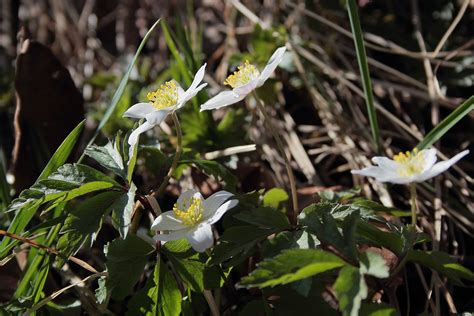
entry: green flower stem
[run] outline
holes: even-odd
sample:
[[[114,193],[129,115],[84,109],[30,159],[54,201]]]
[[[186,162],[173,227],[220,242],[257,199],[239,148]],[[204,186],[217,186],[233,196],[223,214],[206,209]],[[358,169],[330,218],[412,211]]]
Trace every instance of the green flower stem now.
[[[175,112],[171,114],[176,129],[177,139],[177,144],[176,153],[174,157],[170,168],[168,173],[163,180],[160,186],[156,191],[151,194],[151,197],[154,198],[162,195],[167,185],[178,164],[182,151],[182,133],[181,126],[179,122],[178,118]],[[142,214],[143,207],[141,203],[137,201],[134,207],[132,214],[132,221],[130,231],[132,234],[136,234]],[[155,207],[152,206],[154,211],[156,212],[156,203]],[[159,204],[158,207],[159,210]]]
[[[288,217],[289,215],[290,222],[295,225],[298,214],[298,206],[296,186],[295,178],[290,164],[290,161],[285,152],[284,148],[283,143],[277,131],[265,109],[263,102],[257,95],[254,91],[253,95],[256,101],[258,107],[263,116],[268,128],[270,132],[273,136],[275,140],[280,153],[284,159],[285,163],[286,169],[290,183],[291,192],[293,207],[293,213],[289,212]]]
[[[163,180],[163,181],[157,191],[155,191],[153,195],[154,197],[162,195],[169,181],[177,167],[182,151],[182,132],[180,123],[178,117],[174,111],[171,115],[176,129],[177,138],[177,142],[176,153],[173,159],[171,166],[167,175]]]
[[[410,186],[410,193],[411,207],[412,223],[413,227],[416,227],[417,215],[417,209],[418,211],[417,202],[417,198],[416,183],[411,183]]]

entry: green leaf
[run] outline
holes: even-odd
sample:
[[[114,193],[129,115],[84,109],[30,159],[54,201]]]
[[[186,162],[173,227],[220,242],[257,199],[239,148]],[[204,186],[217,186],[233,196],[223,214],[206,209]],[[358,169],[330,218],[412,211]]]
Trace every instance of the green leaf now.
[[[456,124],[464,117],[470,113],[474,108],[474,96],[472,96],[465,101],[459,106],[436,126],[432,129],[416,147],[421,150],[429,147],[437,141],[445,134]]]
[[[258,267],[248,276],[243,278],[239,283],[239,287],[257,287],[261,288],[285,284],[310,277],[318,274],[344,266],[345,262],[334,254],[325,251],[313,249],[290,249],[282,252],[281,254],[269,259],[267,259],[258,264]]]
[[[320,197],[323,202],[338,203],[343,202],[352,198],[360,193],[360,189],[351,189],[349,190],[341,191],[325,190],[318,192],[319,197]]]
[[[407,256],[408,261],[416,262],[432,269],[448,277],[452,281],[458,284],[462,284],[461,278],[472,281],[474,280],[474,273],[468,269],[459,264],[452,258],[447,253],[439,251],[426,252],[419,250],[409,250]]]
[[[360,254],[359,258],[360,260],[360,273],[364,275],[370,275],[379,278],[387,278],[389,275],[389,269],[384,260],[382,256],[376,253],[372,252],[365,252]]]
[[[209,266],[219,264],[230,259],[232,259],[226,264],[231,266],[243,261],[254,252],[254,247],[268,236],[276,232],[275,230],[259,228],[251,225],[245,226],[236,226],[226,229],[221,237],[218,245],[214,247],[211,257],[208,263]]]
[[[163,246],[162,251],[170,261],[179,278],[194,292],[203,292],[204,289],[209,289],[218,288],[221,284],[221,277],[217,266],[213,267],[210,267],[206,265],[207,256],[200,254],[196,254],[191,248],[190,244],[184,239],[168,242]]]
[[[367,286],[363,276],[356,267],[350,266],[345,266],[341,270],[337,279],[334,285],[334,289],[338,300],[340,309],[345,316],[358,316],[361,303],[361,301],[367,297]]]
[[[343,233],[342,235],[339,229],[338,224],[332,215],[327,211],[333,208],[326,209],[327,204],[318,204],[323,208],[318,208],[310,207],[306,208],[300,217],[300,222],[307,227],[307,231],[317,236],[318,240],[322,243],[327,245],[331,245],[337,249],[346,258],[354,262],[357,262],[357,252],[355,244],[355,233],[360,215],[357,211],[346,217],[341,225]]]
[[[278,188],[272,188],[265,193],[263,197],[263,205],[271,208],[284,210],[286,206],[286,204],[289,198],[287,192],[282,189]]]
[[[346,3],[349,16],[352,33],[354,38],[354,42],[356,50],[358,63],[362,81],[369,120],[372,134],[373,142],[378,153],[381,151],[381,144],[380,133],[373,98],[372,86],[364,44],[363,36],[359,18],[357,5],[355,0],[347,0]]]
[[[371,275],[380,278],[385,278],[389,276],[389,270],[383,258],[379,254],[371,252],[365,252],[360,255],[360,268],[358,269],[352,266],[347,266],[342,269],[334,285],[334,289],[339,302],[339,306],[344,315],[357,316],[363,299],[367,298],[368,288],[364,278],[365,275]]]
[[[10,225],[8,231],[15,234],[20,234],[27,226],[36,213],[39,207],[47,203],[47,210],[51,209],[60,203],[66,202],[83,195],[93,192],[108,189],[112,189],[117,183],[104,175],[105,179],[101,177],[83,178],[84,184],[77,182],[77,178],[72,178],[70,183],[69,178],[61,176],[64,180],[57,180],[45,179],[36,184],[29,189],[23,191],[18,198],[13,201],[9,208],[9,211],[16,211],[15,216]],[[10,238],[4,238],[0,244],[0,258],[5,257],[11,249],[11,246],[17,242],[10,242]],[[50,178],[58,175],[61,171],[63,167],[72,165],[65,165],[58,170],[58,172],[52,174]],[[107,178],[114,182],[104,181],[93,181],[99,179],[107,180]],[[91,180],[91,182],[86,181]]]
[[[97,235],[101,225],[102,218],[107,212],[112,203],[123,194],[119,192],[103,192],[79,204],[68,216],[61,230],[63,234],[59,239],[57,244],[57,248],[66,258],[76,253],[88,240],[90,242],[87,246],[91,246]],[[59,265],[62,266],[65,258],[58,258]]]
[[[95,291],[95,296],[99,304],[104,304],[102,303],[106,302],[108,293],[107,292],[106,281],[106,277],[102,277],[98,279],[98,287]]]
[[[168,269],[165,263],[160,259],[158,259],[158,263],[156,264],[153,272],[144,287],[137,292],[131,299],[128,304],[128,309],[125,315],[138,315],[155,316],[159,315],[168,316],[180,315],[181,311],[181,294],[172,274]]]
[[[96,161],[103,167],[113,172],[117,175],[124,179],[127,178],[125,169],[124,168],[123,160],[121,155],[117,148],[117,144],[113,144],[112,142],[108,142],[105,146],[90,145],[85,149],[84,153]]]
[[[138,154],[138,150],[139,142],[136,142],[133,148],[132,153],[132,157],[129,157],[128,161],[127,172],[127,176],[126,178],[129,184],[133,183],[132,182],[132,178],[135,167],[137,160]]]
[[[384,231],[371,224],[364,221],[360,221],[357,226],[357,230],[356,232],[357,238],[361,243],[365,243],[373,246],[380,247],[384,247],[394,252],[395,254],[400,255],[402,254],[404,247],[406,241],[403,234],[398,231]]]
[[[81,121],[69,134],[66,138],[58,148],[49,161],[38,178],[37,181],[44,179],[46,179],[49,175],[55,171],[66,162],[70,155],[85,125],[85,120]]]
[[[158,24],[160,19],[154,23],[145,35],[140,44],[122,79],[112,99],[111,103],[108,108],[97,128],[93,136],[87,145],[91,145],[99,134],[102,129],[106,124],[113,113],[118,104],[128,82],[131,73],[138,58],[148,39],[154,31]],[[79,162],[84,158],[84,154],[80,157]]]
[[[283,213],[275,209],[267,207],[263,207],[254,209],[250,211],[245,211],[235,214],[234,217],[240,220],[257,226],[276,230],[280,230],[289,229],[291,226],[286,215]]]
[[[127,194],[123,194],[120,198],[118,198],[110,208],[112,210],[112,214],[113,226],[119,231],[121,238],[126,238],[129,228],[131,224],[131,220],[134,204],[136,190],[136,186],[131,182],[129,190]]]
[[[399,314],[395,309],[386,304],[382,303],[367,303],[363,302],[360,311],[359,315],[370,316],[398,316]]]
[[[124,299],[132,290],[141,275],[148,260],[148,256],[154,251],[153,247],[143,240],[135,235],[129,234],[126,239],[117,239],[107,244],[104,250],[106,254],[106,264],[108,275],[106,284],[108,291],[112,293],[112,297],[118,300]]]
[[[272,257],[278,254],[282,251],[286,249],[295,248],[299,248],[298,241],[302,235],[303,231],[284,231],[277,234],[272,238],[264,241],[262,245],[262,254],[264,258]]]

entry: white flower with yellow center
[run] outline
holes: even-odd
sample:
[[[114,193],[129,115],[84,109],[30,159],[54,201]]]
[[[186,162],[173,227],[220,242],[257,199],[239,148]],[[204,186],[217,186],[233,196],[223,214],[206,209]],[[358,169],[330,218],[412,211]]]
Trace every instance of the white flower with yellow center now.
[[[213,235],[211,225],[218,221],[228,210],[234,207],[238,204],[238,200],[228,200],[234,195],[225,191],[220,191],[215,193],[206,199],[203,199],[202,195],[198,191],[192,190],[182,192],[172,210],[163,213],[157,217],[150,229],[162,232],[154,237],[156,240],[163,241],[178,240],[186,237],[193,249],[199,252],[203,252],[214,244]]]
[[[372,162],[378,166],[372,166],[359,170],[352,170],[351,173],[365,176],[374,177],[377,181],[384,182],[389,182],[397,184],[405,184],[425,181],[440,174],[445,171],[469,153],[468,149],[456,155],[449,160],[436,163],[437,159],[436,154],[436,149],[429,149],[420,151],[415,148],[412,152],[400,153],[394,156],[394,160],[384,157],[373,157]]]
[[[217,109],[226,106],[236,103],[242,100],[254,90],[262,86],[280,63],[286,50],[286,47],[279,47],[270,58],[267,64],[261,72],[253,65],[246,61],[243,65],[239,66],[237,70],[224,81],[224,85],[228,85],[233,89],[228,91],[223,91],[207,101],[207,102],[201,105],[201,111]]]
[[[147,97],[149,101],[135,104],[126,111],[123,116],[126,117],[140,119],[146,119],[146,121],[132,132],[128,140],[129,145],[133,148],[133,147],[137,142],[140,134],[149,130],[162,122],[167,115],[181,108],[202,89],[207,85],[206,83],[200,84],[204,77],[206,64],[204,64],[197,72],[189,88],[185,92],[183,89],[176,81],[172,80],[163,84],[154,92],[148,93]]]

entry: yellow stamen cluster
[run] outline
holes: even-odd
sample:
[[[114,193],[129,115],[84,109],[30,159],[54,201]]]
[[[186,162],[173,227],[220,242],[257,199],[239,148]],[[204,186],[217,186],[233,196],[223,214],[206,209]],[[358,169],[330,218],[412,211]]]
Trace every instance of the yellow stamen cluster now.
[[[184,224],[189,226],[193,226],[200,222],[203,216],[202,200],[194,197],[189,200],[183,203],[184,210],[179,209],[177,203],[173,206],[173,211],[176,217],[181,220]]]
[[[412,152],[407,151],[404,153],[402,152],[394,156],[394,160],[398,162],[401,165],[397,169],[397,173],[401,176],[409,177],[422,172],[424,168],[424,162],[425,156],[423,151],[420,152],[416,147]]]
[[[257,78],[260,74],[257,68],[246,60],[243,65],[238,66],[238,70],[233,73],[232,75],[228,76],[224,83],[225,85],[229,85],[233,88],[237,88],[244,85]]]
[[[178,100],[178,88],[176,82],[172,80],[165,83],[161,85],[156,91],[147,93],[147,97],[148,99],[154,107],[160,110],[170,107],[176,104]]]

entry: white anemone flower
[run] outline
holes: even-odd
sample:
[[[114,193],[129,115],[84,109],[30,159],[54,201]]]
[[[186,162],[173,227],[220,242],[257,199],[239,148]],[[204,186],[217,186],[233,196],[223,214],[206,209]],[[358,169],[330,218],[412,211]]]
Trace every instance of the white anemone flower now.
[[[242,100],[254,90],[262,86],[280,63],[286,50],[286,47],[279,47],[270,58],[267,64],[261,72],[253,65],[246,61],[243,65],[239,66],[237,70],[224,81],[224,84],[232,87],[232,90],[222,91],[208,101],[201,105],[200,111],[217,109],[226,106],[236,103]]]
[[[412,152],[400,153],[394,156],[393,160],[386,157],[373,157],[372,162],[378,166],[372,166],[358,170],[352,170],[351,173],[365,176],[374,177],[377,181],[384,182],[388,182],[398,184],[405,184],[425,181],[440,174],[445,171],[469,153],[468,149],[456,155],[449,160],[436,163],[437,159],[436,154],[436,149],[419,150],[415,148]]]
[[[194,250],[198,252],[203,252],[214,244],[213,235],[211,225],[218,221],[228,210],[234,207],[238,204],[238,200],[228,200],[234,195],[226,191],[220,191],[215,193],[206,199],[202,197],[201,193],[195,190],[189,190],[182,193],[179,197],[172,210],[163,213],[157,217],[151,227],[152,230],[160,231],[162,233],[155,236],[155,240],[164,241],[176,240],[186,238],[189,242]]]
[[[140,134],[145,132],[158,125],[164,120],[166,116],[181,108],[202,89],[208,84],[206,83],[200,84],[204,77],[206,64],[204,64],[197,72],[190,86],[186,91],[174,80],[169,81],[163,84],[155,91],[147,94],[148,102],[137,103],[128,109],[123,116],[126,117],[140,119],[146,119],[146,121],[132,132],[128,140],[129,145],[130,145],[132,149],[137,142]]]

